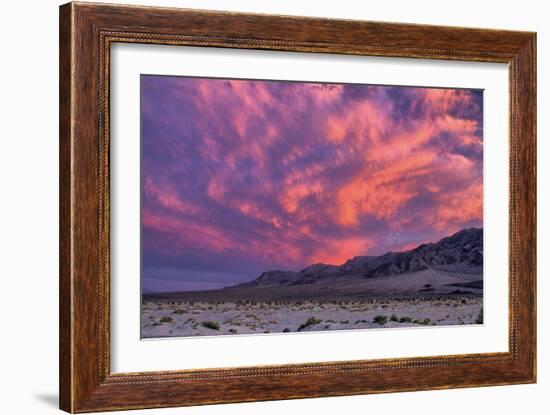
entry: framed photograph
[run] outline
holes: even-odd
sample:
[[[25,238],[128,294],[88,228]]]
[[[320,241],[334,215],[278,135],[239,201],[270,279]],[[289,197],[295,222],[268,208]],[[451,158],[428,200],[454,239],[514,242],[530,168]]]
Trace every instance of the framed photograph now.
[[[68,413],[528,383],[536,382],[536,161],[536,34],[525,32],[80,3],[70,3],[60,7],[60,407]]]

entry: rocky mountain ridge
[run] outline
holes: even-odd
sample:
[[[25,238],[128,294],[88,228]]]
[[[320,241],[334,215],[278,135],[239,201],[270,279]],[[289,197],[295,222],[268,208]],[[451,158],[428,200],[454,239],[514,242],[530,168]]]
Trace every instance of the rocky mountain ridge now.
[[[269,287],[313,284],[318,281],[346,277],[362,279],[369,279],[433,269],[440,271],[452,272],[464,274],[482,274],[483,268],[483,228],[467,228],[433,243],[422,244],[413,249],[401,252],[389,252],[379,256],[357,256],[338,266],[327,264],[314,264],[299,271],[292,271],[276,270],[264,272],[254,280],[238,285],[240,287]]]

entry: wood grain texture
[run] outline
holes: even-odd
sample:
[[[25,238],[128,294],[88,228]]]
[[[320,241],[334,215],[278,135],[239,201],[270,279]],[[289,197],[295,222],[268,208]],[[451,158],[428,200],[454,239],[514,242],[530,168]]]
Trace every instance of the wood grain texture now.
[[[72,359],[72,323],[71,319],[72,311],[71,301],[72,297],[71,280],[71,255],[72,249],[70,232],[71,216],[71,149],[72,133],[71,122],[73,118],[71,106],[72,98],[72,90],[71,86],[72,24],[70,8],[66,7],[60,9],[59,70],[59,95],[60,109],[59,120],[60,142],[59,167],[60,171],[59,182],[60,193],[59,204],[59,239],[60,247],[59,270],[60,274],[59,293],[59,347],[60,351],[59,372],[61,376],[60,385],[60,407],[68,410],[72,410],[72,386],[73,382]]]
[[[536,159],[536,37],[534,33],[386,23],[197,11],[178,9],[71,3],[60,8],[60,407],[69,412],[81,412],[327,396],[535,382],[536,373],[535,274],[536,246]],[[509,352],[471,355],[301,364],[292,365],[122,374],[110,372],[109,313],[110,232],[109,213],[109,91],[110,45],[117,42],[202,46],[475,61],[509,63],[510,75],[510,311]]]

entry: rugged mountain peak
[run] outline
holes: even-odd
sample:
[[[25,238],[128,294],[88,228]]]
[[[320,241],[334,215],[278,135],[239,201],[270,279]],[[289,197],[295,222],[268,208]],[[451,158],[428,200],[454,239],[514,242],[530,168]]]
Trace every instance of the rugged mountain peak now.
[[[318,274],[327,275],[327,276],[335,274],[341,274],[341,272],[337,266],[328,264],[321,263],[317,263],[305,268],[300,271],[300,274],[305,275]]]
[[[353,274],[357,272],[361,272],[364,266],[365,267],[367,263],[377,257],[373,256],[356,256],[353,258],[348,260],[343,264],[338,267],[344,273],[349,274]]]
[[[374,278],[433,269],[450,272],[473,274],[482,274],[483,266],[483,229],[475,228],[467,228],[433,243],[422,244],[411,250],[400,252],[388,252],[379,256],[357,256],[338,266],[328,264],[318,263],[305,268],[298,272],[277,270],[265,272],[254,280],[240,286],[278,286],[312,284],[322,279],[339,278],[345,276],[363,278]]]

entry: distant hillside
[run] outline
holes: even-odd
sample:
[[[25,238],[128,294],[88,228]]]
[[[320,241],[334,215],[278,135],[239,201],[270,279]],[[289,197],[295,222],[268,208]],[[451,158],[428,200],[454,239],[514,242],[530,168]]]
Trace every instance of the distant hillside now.
[[[464,274],[481,275],[483,270],[483,229],[475,228],[462,230],[435,243],[423,244],[411,250],[400,252],[389,252],[380,256],[357,256],[341,265],[314,264],[298,272],[292,271],[275,270],[262,273],[259,277],[249,282],[241,284],[235,287],[275,287],[311,284],[321,280],[336,280],[343,277],[348,280],[350,276],[359,279],[371,279],[432,269],[433,270]]]

